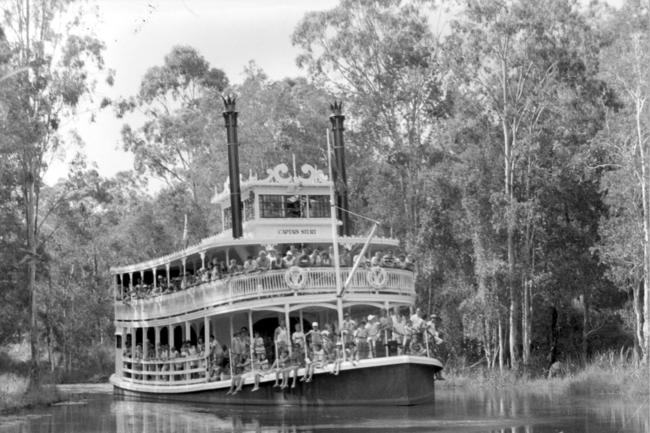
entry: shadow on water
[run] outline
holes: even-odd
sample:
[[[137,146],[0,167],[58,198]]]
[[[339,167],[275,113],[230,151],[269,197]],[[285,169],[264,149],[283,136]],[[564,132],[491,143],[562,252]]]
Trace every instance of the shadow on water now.
[[[443,390],[439,392],[434,404],[411,407],[250,407],[142,402],[115,399],[108,393],[83,395],[81,402],[34,411],[19,415],[0,417],[0,433],[82,432],[121,433],[203,433],[224,431],[241,432],[321,432],[354,431],[367,432],[382,431],[399,432],[403,431],[518,433],[599,432],[650,432],[649,406],[647,401],[623,400],[619,397],[603,398],[582,398],[510,392],[456,392]]]

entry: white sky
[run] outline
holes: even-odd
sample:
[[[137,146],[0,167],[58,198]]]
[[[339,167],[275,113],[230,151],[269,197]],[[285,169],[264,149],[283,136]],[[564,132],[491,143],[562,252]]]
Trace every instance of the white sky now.
[[[252,59],[274,80],[301,74],[295,63],[298,52],[290,43],[290,37],[297,23],[308,11],[329,9],[338,4],[335,0],[97,0],[100,23],[91,23],[97,36],[106,43],[105,59],[106,67],[116,70],[115,83],[112,88],[102,86],[96,98],[96,105],[104,95],[114,99],[120,96],[131,96],[137,93],[142,76],[149,67],[162,64],[164,57],[174,45],[189,45],[197,49],[213,66],[224,70],[232,83],[241,82],[244,66]],[[117,119],[109,108],[97,114],[92,123],[88,112],[82,112],[67,126],[77,130],[85,143],[83,150],[89,161],[97,163],[100,174],[109,176],[132,167],[132,156],[120,150],[119,135],[124,120]],[[75,152],[68,150],[67,154],[58,156],[46,174],[45,181],[50,184],[67,174],[67,162]]]

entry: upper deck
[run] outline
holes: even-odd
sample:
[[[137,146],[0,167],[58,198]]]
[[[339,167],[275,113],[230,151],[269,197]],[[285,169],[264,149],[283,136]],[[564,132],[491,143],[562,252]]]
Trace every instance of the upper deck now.
[[[281,164],[267,171],[268,176],[262,180],[251,174],[248,179],[241,179],[243,226],[243,237],[235,239],[230,231],[230,193],[227,181],[222,191],[215,194],[212,202],[221,207],[222,217],[221,232],[183,250],[135,264],[111,268],[115,285],[116,321],[156,322],[180,315],[189,316],[202,309],[237,308],[238,304],[256,299],[274,298],[288,296],[310,295],[312,302],[320,295],[331,300],[336,298],[335,270],[332,251],[332,219],[328,193],[333,185],[322,171],[306,164],[301,167],[302,176],[290,175],[287,165]],[[358,296],[363,293],[370,296],[363,299],[370,301],[382,294],[398,297],[389,299],[401,302],[412,302],[415,296],[413,273],[402,266],[388,267],[382,273],[385,284],[373,287],[370,269],[360,269],[351,282],[348,293]],[[330,263],[321,267],[303,263],[304,283],[300,291],[293,290],[286,281],[287,269],[292,266],[283,261],[290,250],[296,259],[304,250],[317,252],[317,259]],[[364,236],[338,236],[337,241],[341,249],[340,261],[344,281],[355,254],[367,240]],[[262,272],[251,273],[241,267],[247,259],[259,257],[264,251],[274,263]],[[392,238],[375,237],[370,245],[369,254],[382,251],[391,253],[398,248],[398,241]]]

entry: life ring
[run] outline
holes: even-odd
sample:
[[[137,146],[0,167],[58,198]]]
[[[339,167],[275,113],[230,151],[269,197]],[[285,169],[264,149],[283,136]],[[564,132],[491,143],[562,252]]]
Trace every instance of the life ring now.
[[[376,289],[381,289],[385,288],[388,282],[388,275],[385,269],[378,266],[373,266],[369,271],[367,275],[367,280],[370,286]]]
[[[307,273],[305,269],[297,266],[291,266],[286,272],[284,278],[287,285],[292,289],[297,290],[302,289],[305,287],[307,280]]]

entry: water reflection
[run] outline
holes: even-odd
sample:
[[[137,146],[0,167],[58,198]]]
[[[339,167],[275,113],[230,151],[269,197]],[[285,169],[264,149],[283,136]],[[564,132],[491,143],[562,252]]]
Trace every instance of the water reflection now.
[[[287,432],[382,431],[486,432],[497,433],[618,432],[640,433],[650,431],[650,420],[647,398],[643,401],[626,401],[619,398],[606,399],[570,398],[553,395],[521,394],[510,392],[489,392],[473,393],[440,391],[434,404],[414,407],[345,407],[323,408],[269,407],[249,407],[152,403],[113,399],[112,394],[95,394],[88,396],[85,404],[55,407],[17,416],[0,417],[0,433],[82,432],[115,433],[201,433],[225,431],[283,433]]]

